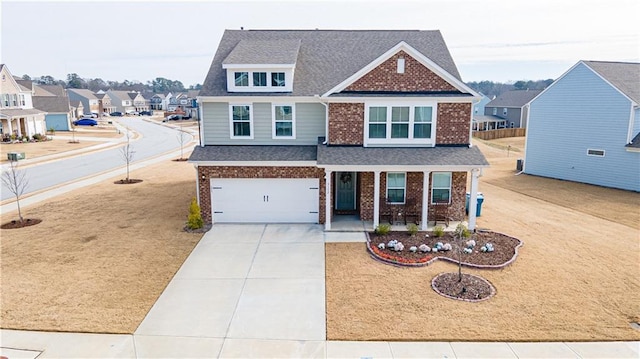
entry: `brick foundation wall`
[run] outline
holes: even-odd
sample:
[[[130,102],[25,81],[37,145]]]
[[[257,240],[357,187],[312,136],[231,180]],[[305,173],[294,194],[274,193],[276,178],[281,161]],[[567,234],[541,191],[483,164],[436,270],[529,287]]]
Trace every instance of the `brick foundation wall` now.
[[[453,172],[452,177],[452,201],[449,213],[452,220],[457,221],[463,221],[465,218],[465,207],[467,176],[467,172]],[[361,220],[369,221],[373,220],[374,210],[373,200],[374,192],[374,172],[358,173],[360,180],[360,214]],[[414,198],[417,202],[417,210],[420,212],[422,208],[422,198],[423,172],[408,172],[407,177],[406,198]],[[381,203],[386,199],[386,172],[380,173],[380,189]],[[431,204],[429,207],[429,221],[433,221],[434,215],[434,209]],[[430,179],[428,201],[431,202],[431,185],[432,181]]]
[[[400,51],[369,72],[352,84],[347,87],[344,91],[390,91],[405,92],[428,91],[458,91],[455,87],[450,84],[403,51]],[[397,73],[397,59],[402,56],[405,60],[405,69],[404,73]]]
[[[319,191],[320,196],[319,203],[319,222],[324,224],[325,218],[325,175],[324,170],[314,167],[247,167],[225,166],[198,166],[199,189],[201,213],[204,221],[207,223],[212,223],[210,183],[210,178],[310,178],[318,178],[320,186]],[[205,179],[201,179],[204,175]]]
[[[362,145],[364,133],[364,103],[329,103],[329,134],[328,143],[334,145]]]
[[[436,145],[445,144],[469,144],[471,113],[471,103],[439,103],[438,106],[436,135]]]

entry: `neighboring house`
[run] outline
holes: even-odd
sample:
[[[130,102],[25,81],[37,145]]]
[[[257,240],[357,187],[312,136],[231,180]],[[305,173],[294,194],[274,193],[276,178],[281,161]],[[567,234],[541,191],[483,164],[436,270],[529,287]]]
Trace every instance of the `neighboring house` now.
[[[105,113],[109,114],[114,112],[116,111],[116,107],[112,104],[111,97],[107,95],[107,93],[102,90],[99,90],[95,95],[99,100],[100,110],[99,114],[102,116]]]
[[[149,110],[149,106],[147,103],[146,99],[142,96],[140,92],[135,92],[131,91],[133,92],[128,92],[128,94],[132,101],[132,103],[134,107],[137,112],[143,111],[147,111]]]
[[[191,105],[190,101],[186,93],[179,92],[174,95],[170,93],[167,96],[167,111],[176,112],[186,112],[187,107],[190,107]]]
[[[170,91],[168,94],[164,95],[164,97],[162,101],[162,109],[165,111],[170,111],[169,109],[169,105],[173,96],[173,95]]]
[[[79,100],[70,100],[70,102],[72,118],[79,118],[83,116],[84,112],[84,107],[81,101]]]
[[[34,84],[33,87],[34,94],[33,99],[33,107],[46,112],[45,119],[47,130],[52,129],[58,131],[67,131],[71,129],[72,113],[69,99],[66,92],[62,86],[58,85],[40,85]]]
[[[151,110],[165,110],[164,104],[165,96],[164,94],[154,94],[149,100],[150,102],[150,106]]]
[[[201,113],[200,145],[195,148],[189,160],[197,167],[198,198],[205,222],[284,222],[323,223],[328,231],[335,216],[348,213],[377,226],[386,209],[412,208],[421,216],[421,229],[445,208],[453,221],[465,219],[465,193],[470,182],[470,207],[475,208],[479,173],[488,163],[478,148],[470,145],[472,105],[481,97],[464,84],[439,31],[333,31],[311,30],[265,31],[227,30],[223,35],[198,99]],[[469,228],[475,228],[475,211],[470,211]]]
[[[3,137],[13,135],[20,137],[26,136],[31,137],[36,134],[42,135],[46,133],[45,117],[46,113],[35,108],[34,110],[32,96],[33,90],[26,86],[19,84],[14,78],[6,65],[0,63],[0,111],[1,133]]]
[[[197,97],[200,91],[201,90],[188,90],[187,94],[188,104],[185,109],[185,111],[192,119],[197,120],[199,119],[199,113],[198,108]]]
[[[480,92],[479,94],[482,96],[479,102],[474,104],[473,110],[473,114],[476,115],[483,115],[485,112],[485,107],[491,100],[490,98]]]
[[[111,98],[111,103],[113,107],[115,107],[116,111],[124,113],[134,111],[136,111],[134,104],[133,98],[128,94],[130,93],[126,91],[122,91],[110,90],[106,94]]]
[[[71,101],[80,101],[83,105],[83,112],[81,115],[93,113],[100,113],[100,109],[99,100],[96,96],[91,90],[85,89],[72,89],[67,89],[68,96]]]
[[[524,163],[524,173],[640,192],[640,63],[580,61],[530,102],[530,119],[526,137],[526,155]]]
[[[506,126],[510,128],[526,128],[527,126],[528,111],[527,104],[537,95],[542,91],[540,90],[511,90],[500,95],[485,105],[484,115],[492,116],[496,116],[506,120]]]

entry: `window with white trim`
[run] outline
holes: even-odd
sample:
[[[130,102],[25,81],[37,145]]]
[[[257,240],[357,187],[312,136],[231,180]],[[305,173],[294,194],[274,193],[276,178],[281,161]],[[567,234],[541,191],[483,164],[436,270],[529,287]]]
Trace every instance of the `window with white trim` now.
[[[508,114],[508,110],[505,106],[505,108],[503,108],[503,116],[506,116]]]
[[[283,72],[272,72],[271,75],[271,86],[274,87],[284,87],[285,85],[285,73]]]
[[[253,138],[252,134],[251,105],[230,105],[231,137],[234,138],[246,138],[250,139]]]
[[[451,203],[451,186],[452,172],[434,172],[432,176],[432,185],[431,202],[432,204],[439,203]]]
[[[25,96],[24,94],[20,94],[20,104],[21,106],[25,106],[26,105]]]
[[[253,77],[253,86],[256,87],[266,87],[267,85],[267,73],[265,72],[254,72],[252,73]]]
[[[386,183],[387,187],[386,192],[387,203],[391,203],[400,204],[405,203],[406,183],[406,173],[398,172],[388,172],[387,175],[387,179]]]
[[[492,113],[495,117],[497,114],[497,108],[493,108],[492,111]]]
[[[405,144],[409,145],[414,144],[429,145],[434,143],[435,136],[436,104],[422,104],[390,105],[373,103],[367,105],[366,112],[365,145],[380,145],[391,144],[400,145]]]
[[[290,105],[273,105],[273,138],[291,138],[291,139],[295,138],[295,131],[294,106]]]
[[[235,82],[235,86],[242,87],[248,87],[249,85],[249,73],[247,72],[235,72],[234,75]]]
[[[605,155],[605,150],[597,149],[588,149],[587,154],[589,156],[604,157]]]

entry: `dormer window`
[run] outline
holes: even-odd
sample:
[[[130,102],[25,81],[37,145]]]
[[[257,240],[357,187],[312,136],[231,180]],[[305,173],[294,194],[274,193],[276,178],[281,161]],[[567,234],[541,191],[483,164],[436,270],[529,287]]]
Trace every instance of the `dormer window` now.
[[[267,77],[266,72],[253,72],[253,86],[258,87],[263,87],[267,86],[267,80],[266,82]]]
[[[271,86],[276,87],[284,87],[285,85],[285,73],[283,72],[275,72],[271,73]]]
[[[235,86],[242,87],[250,86],[249,85],[248,77],[249,78],[248,72],[236,72],[234,73],[235,81]]]

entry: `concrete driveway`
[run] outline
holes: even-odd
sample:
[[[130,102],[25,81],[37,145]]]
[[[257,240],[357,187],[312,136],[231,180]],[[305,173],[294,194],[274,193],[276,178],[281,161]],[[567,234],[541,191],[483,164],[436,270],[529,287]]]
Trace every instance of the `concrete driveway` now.
[[[324,357],[326,333],[325,302],[325,264],[324,249],[325,235],[321,225],[262,225],[217,225],[205,235],[177,273],[136,331],[134,337],[136,349],[139,355],[145,352],[145,348],[157,353],[158,346],[201,348],[209,353],[218,353],[222,357],[235,357],[268,356],[269,351],[278,356]]]

